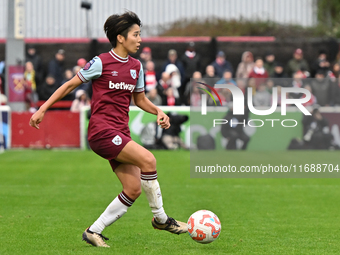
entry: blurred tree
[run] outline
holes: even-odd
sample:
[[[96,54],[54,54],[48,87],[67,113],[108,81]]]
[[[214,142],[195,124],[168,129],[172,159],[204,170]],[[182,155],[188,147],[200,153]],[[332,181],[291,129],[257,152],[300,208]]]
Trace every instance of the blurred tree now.
[[[317,13],[318,17],[318,21],[329,29],[333,31],[335,27],[339,27],[340,23],[339,24],[340,16],[340,1],[338,0],[317,0],[317,9],[318,9]]]

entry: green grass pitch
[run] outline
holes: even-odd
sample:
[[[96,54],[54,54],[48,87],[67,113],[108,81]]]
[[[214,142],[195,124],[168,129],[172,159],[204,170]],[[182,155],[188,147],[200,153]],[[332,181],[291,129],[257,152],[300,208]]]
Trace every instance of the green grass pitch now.
[[[340,254],[340,179],[248,179],[190,179],[189,162],[190,155],[189,151],[152,151],[157,159],[157,165],[166,213],[179,220],[186,221],[193,212],[200,209],[208,209],[217,214],[222,224],[222,230],[219,238],[211,244],[204,245],[196,243],[186,234],[178,236],[164,231],[154,230],[151,225],[152,216],[144,193],[123,217],[102,233],[111,239],[106,242],[112,247],[108,249],[93,247],[81,241],[82,232],[94,221],[121,190],[121,186],[115,175],[111,171],[108,163],[92,152],[74,150],[62,151],[36,150],[24,150],[20,151],[8,151],[0,155],[0,254],[138,254],[307,254]],[[339,152],[319,152],[270,152],[271,160],[278,158],[278,164],[287,164],[300,158],[331,158],[339,160]],[[244,163],[245,157],[249,161],[259,158],[260,152],[228,152],[229,158]]]

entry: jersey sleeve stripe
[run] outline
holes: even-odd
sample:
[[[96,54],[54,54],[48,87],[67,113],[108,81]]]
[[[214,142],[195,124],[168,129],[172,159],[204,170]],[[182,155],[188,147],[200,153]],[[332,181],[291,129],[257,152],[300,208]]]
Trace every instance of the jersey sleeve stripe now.
[[[144,87],[142,88],[136,88],[135,87],[134,92],[144,92]]]
[[[78,71],[77,75],[80,79],[82,82],[87,82],[89,81],[85,79],[83,75],[79,72]]]

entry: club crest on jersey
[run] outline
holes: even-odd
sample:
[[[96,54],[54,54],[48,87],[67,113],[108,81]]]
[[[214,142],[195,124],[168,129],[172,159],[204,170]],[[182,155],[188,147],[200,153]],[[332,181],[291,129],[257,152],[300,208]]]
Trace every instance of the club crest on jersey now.
[[[131,69],[130,68],[130,73],[132,78],[135,79],[136,79],[137,74],[136,71],[137,70]]]
[[[92,65],[92,64],[96,61],[92,59],[91,61],[87,62],[83,69],[84,70],[88,70]]]

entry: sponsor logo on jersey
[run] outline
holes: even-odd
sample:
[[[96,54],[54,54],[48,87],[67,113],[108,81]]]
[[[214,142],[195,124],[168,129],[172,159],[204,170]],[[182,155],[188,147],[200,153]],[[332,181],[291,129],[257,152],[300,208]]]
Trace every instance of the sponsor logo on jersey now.
[[[116,71],[112,71],[111,74],[112,72],[112,76],[118,76],[118,72]]]
[[[83,69],[84,70],[88,70],[92,65],[95,61],[93,58],[92,60],[87,63],[86,64]]]
[[[134,92],[133,91],[135,87],[135,85],[129,84],[125,84],[125,82],[115,83],[111,81],[109,81],[109,87],[110,89],[114,89],[129,90],[130,92]]]
[[[136,79],[137,74],[136,71],[137,70],[131,69],[130,68],[130,73],[132,78],[135,79]]]

